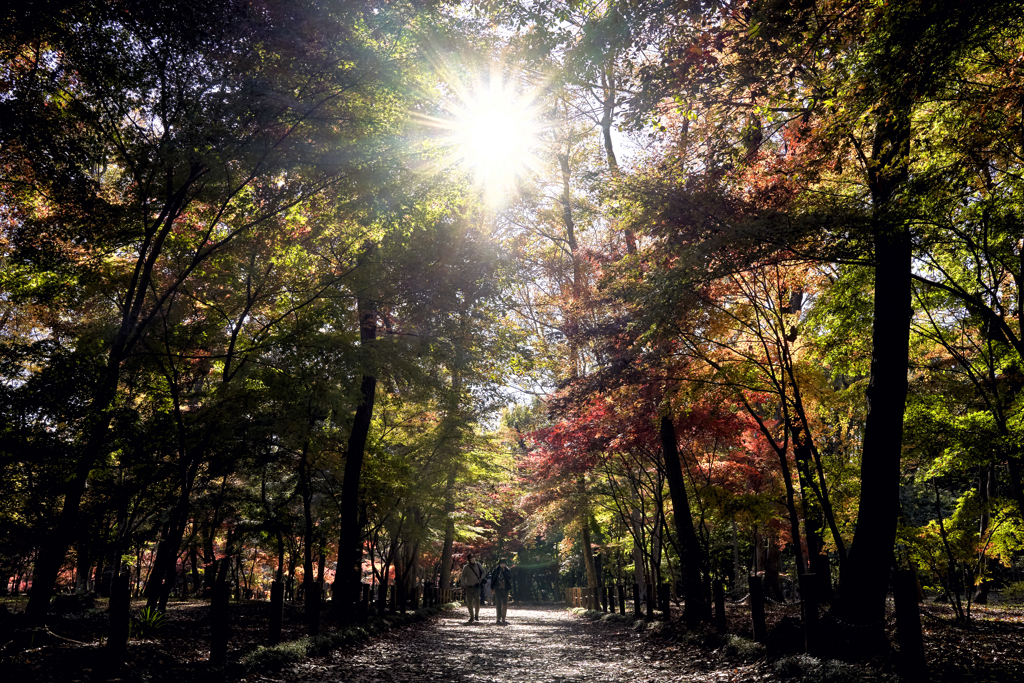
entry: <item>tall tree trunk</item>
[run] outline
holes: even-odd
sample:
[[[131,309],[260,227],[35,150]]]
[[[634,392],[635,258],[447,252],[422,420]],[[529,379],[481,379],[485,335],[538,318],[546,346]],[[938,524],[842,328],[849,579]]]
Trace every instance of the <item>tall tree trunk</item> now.
[[[376,376],[363,374],[361,384],[361,401],[356,410],[346,453],[346,462],[341,497],[339,552],[336,583],[341,589],[332,602],[332,614],[337,619],[342,618],[344,608],[353,602],[360,584],[363,550],[361,541],[362,533],[359,510],[360,480],[366,444],[370,428],[375,397]],[[361,295],[357,301],[357,310],[360,322],[360,344],[368,349],[374,345],[377,332],[377,314],[375,302]]]
[[[285,557],[285,545],[283,532],[279,529],[276,533],[277,540],[278,560],[278,564],[275,576],[275,580],[279,582],[283,581],[284,577]]]
[[[588,588],[594,588],[598,587],[597,569],[595,563],[589,522],[590,518],[590,508],[585,478],[581,475],[577,480],[577,492],[581,501],[578,511],[581,528],[582,557],[584,564]],[[593,606],[588,603],[589,607],[593,610]]]
[[[825,523],[821,497],[814,489],[814,475],[811,464],[810,436],[808,431],[797,426],[793,431],[794,452],[800,484],[801,500],[808,554],[808,569],[815,577],[815,588],[819,600],[831,601],[831,573],[828,556],[824,552],[824,542],[820,532]]]
[[[106,447],[108,429],[112,416],[109,410],[115,399],[121,363],[121,349],[116,348],[111,354],[106,373],[90,406],[91,424],[86,428],[87,437],[76,463],[74,476],[66,486],[61,511],[50,535],[42,540],[33,569],[31,594],[24,613],[29,626],[42,626],[53,594],[58,576],[79,525],[80,509],[90,471],[95,463],[99,461]]]
[[[994,465],[990,464],[983,467],[981,471],[979,485],[979,496],[981,504],[981,518],[979,524],[979,540],[983,547],[987,542],[987,536],[991,522],[991,500],[995,493],[995,470]],[[977,604],[987,604],[989,591],[991,583],[988,576],[992,562],[991,558],[984,557],[980,559],[979,567],[983,573],[973,601]]]
[[[76,594],[83,594],[88,592],[89,575],[92,565],[91,559],[87,549],[87,542],[80,541],[77,548],[77,556],[75,580],[75,590]],[[3,584],[0,588],[6,589],[6,584]]]
[[[309,467],[307,462],[309,442],[307,438],[303,445],[299,467],[299,481],[302,500],[304,525],[303,534],[303,582],[306,586],[305,590],[309,590],[309,585],[313,580],[313,536],[312,495],[309,478]]]
[[[671,416],[663,415],[660,421],[660,435],[670,495],[673,505],[673,518],[679,540],[681,573],[683,583],[685,604],[683,617],[688,626],[711,622],[710,605],[703,591],[701,572],[702,567],[705,563],[701,545],[693,525],[692,513],[686,488],[673,420]]]
[[[589,520],[589,506],[584,504],[580,522],[582,526],[581,541],[584,561],[585,565],[588,589],[592,589],[598,587],[598,581],[597,570],[592,545],[592,543]],[[588,609],[595,609],[593,604],[588,592]]]
[[[190,560],[192,572],[192,595],[197,597],[201,595],[201,581],[199,569],[199,562],[197,545],[193,535],[193,540],[190,544]]]
[[[600,75],[602,115],[600,122],[607,163],[613,177],[618,177],[619,168],[611,134],[616,104],[617,90],[617,82],[615,70],[615,53],[609,53],[602,67]],[[625,228],[624,235],[628,255],[634,255],[637,250],[635,234],[630,228]]]
[[[451,576],[453,547],[455,532],[455,528],[453,515],[455,507],[454,500],[454,488],[456,477],[456,468],[454,465],[449,469],[445,492],[445,533],[440,566],[440,575],[439,586],[445,588],[449,587]]]
[[[643,534],[642,519],[643,515],[639,508],[634,508],[631,513],[631,519],[633,528],[634,542],[633,548],[634,572],[634,580],[637,585],[641,601],[645,603],[646,597],[647,587],[644,554],[642,544]]]
[[[899,485],[905,403],[908,389],[909,321],[911,310],[911,238],[908,225],[893,213],[896,192],[907,179],[907,154],[910,138],[910,125],[907,107],[897,106],[892,108],[880,107],[868,179],[874,206],[873,230],[875,287],[873,310],[872,352],[861,465],[861,489],[856,529],[847,560],[841,568],[838,608],[844,619],[856,624],[877,626],[874,635],[881,642],[890,569],[893,564],[897,522],[899,514]]]

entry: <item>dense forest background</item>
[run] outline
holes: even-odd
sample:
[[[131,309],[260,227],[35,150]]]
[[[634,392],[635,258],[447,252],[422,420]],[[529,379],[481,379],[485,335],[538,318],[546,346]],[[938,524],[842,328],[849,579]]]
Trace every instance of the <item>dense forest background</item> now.
[[[1017,2],[797,0],[562,2],[108,1],[7,3],[0,22],[0,592],[27,594],[26,619],[41,625],[56,593],[108,593],[119,576],[155,610],[230,581],[241,598],[264,598],[278,581],[290,596],[330,595],[329,612],[343,620],[361,596],[359,584],[449,587],[468,550],[517,567],[517,599],[549,599],[568,586],[637,585],[644,601],[666,583],[692,625],[710,621],[715,582],[741,597],[753,573],[773,600],[793,599],[809,574],[816,594],[845,623],[882,631],[892,570],[914,570],[922,591],[948,601],[965,621],[973,604],[1023,593],[1024,343],[1024,17]]]

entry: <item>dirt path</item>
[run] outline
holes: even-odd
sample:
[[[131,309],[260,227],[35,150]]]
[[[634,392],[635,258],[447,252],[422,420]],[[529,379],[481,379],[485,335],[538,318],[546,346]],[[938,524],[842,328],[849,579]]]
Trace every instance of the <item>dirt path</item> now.
[[[480,624],[467,625],[465,610],[449,613],[434,621],[401,629],[366,645],[297,667],[286,678],[293,681],[344,681],[348,683],[464,682],[549,683],[644,683],[685,680],[678,672],[659,671],[655,664],[635,657],[632,632],[599,628],[584,622],[562,608],[531,606],[508,611],[508,626],[495,625],[493,610],[482,609]]]

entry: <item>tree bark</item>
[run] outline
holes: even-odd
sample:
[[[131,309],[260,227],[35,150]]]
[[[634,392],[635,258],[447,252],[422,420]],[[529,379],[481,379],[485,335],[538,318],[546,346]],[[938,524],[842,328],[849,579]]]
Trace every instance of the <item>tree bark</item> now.
[[[456,477],[456,468],[453,466],[449,469],[445,492],[445,515],[446,519],[444,543],[441,557],[439,587],[444,588],[449,587],[451,576],[453,547],[455,532],[454,520],[452,516],[455,508],[454,501],[454,488]]]
[[[679,540],[681,572],[683,583],[685,604],[683,618],[688,625],[712,622],[709,602],[704,594],[701,576],[701,569],[704,564],[703,551],[693,525],[692,513],[685,484],[673,420],[671,416],[663,415],[660,421],[660,433],[668,483],[674,511],[673,518]]]
[[[362,400],[356,410],[346,454],[346,461],[341,498],[341,531],[339,539],[339,554],[336,580],[342,590],[332,601],[332,614],[337,619],[341,617],[344,607],[354,601],[361,580],[362,550],[359,505],[361,472],[369,430],[371,425],[375,396],[376,376],[368,374],[362,376],[360,395]],[[375,302],[361,296],[357,301],[357,309],[360,322],[360,343],[366,349],[372,348],[377,337],[377,314]]]
[[[838,609],[843,618],[856,624],[879,626],[876,636],[880,636],[885,614],[885,601],[893,559],[899,504],[898,498],[905,403],[908,389],[909,319],[911,308],[911,238],[908,225],[892,215],[895,194],[907,177],[907,149],[910,138],[909,116],[906,107],[899,106],[892,108],[880,107],[868,179],[874,206],[873,230],[875,287],[873,309],[872,353],[861,466],[861,491],[856,529],[847,560],[841,569]]]

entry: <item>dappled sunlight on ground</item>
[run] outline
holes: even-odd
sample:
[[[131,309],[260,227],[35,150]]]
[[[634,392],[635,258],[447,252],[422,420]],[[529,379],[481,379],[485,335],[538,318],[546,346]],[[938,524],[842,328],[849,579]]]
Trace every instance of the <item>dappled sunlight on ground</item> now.
[[[494,609],[482,608],[480,624],[466,624],[466,610],[449,613],[428,626],[415,626],[400,630],[353,651],[339,652],[330,657],[297,667],[288,678],[292,680],[396,683],[418,681],[497,681],[533,683],[565,683],[578,682],[639,683],[665,680],[653,666],[631,656],[628,647],[631,637],[629,632],[599,632],[561,607],[529,606],[509,609],[507,626],[494,624]]]

